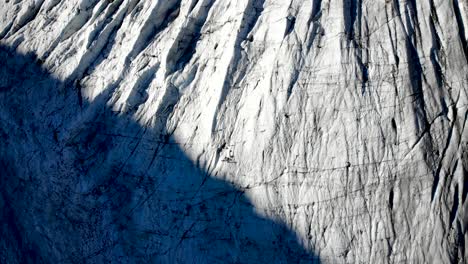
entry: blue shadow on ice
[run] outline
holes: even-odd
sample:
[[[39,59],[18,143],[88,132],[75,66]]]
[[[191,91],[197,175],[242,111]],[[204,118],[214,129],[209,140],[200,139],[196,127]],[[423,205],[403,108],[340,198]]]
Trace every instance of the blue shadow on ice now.
[[[0,262],[5,263],[193,263],[319,263],[319,258],[297,242],[296,234],[283,224],[258,215],[243,191],[226,182],[217,179],[187,157],[165,128],[173,105],[170,100],[159,108],[152,126],[143,126],[134,121],[130,115],[116,114],[106,107],[107,97],[103,95],[92,102],[81,102],[79,88],[71,82],[63,83],[49,74],[33,54],[22,55],[6,47],[0,47],[0,207]]]

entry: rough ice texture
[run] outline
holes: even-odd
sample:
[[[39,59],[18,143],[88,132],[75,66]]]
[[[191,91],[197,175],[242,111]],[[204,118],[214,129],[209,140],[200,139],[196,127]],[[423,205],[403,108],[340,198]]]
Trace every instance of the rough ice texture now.
[[[468,263],[467,253],[468,133],[466,129],[468,114],[468,2],[464,0],[151,0],[0,0],[0,263],[220,263],[398,263]]]

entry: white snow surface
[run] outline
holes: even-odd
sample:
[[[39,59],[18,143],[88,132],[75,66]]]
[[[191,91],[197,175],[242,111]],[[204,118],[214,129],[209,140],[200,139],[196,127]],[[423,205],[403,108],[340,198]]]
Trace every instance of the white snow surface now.
[[[0,262],[7,263],[288,263],[467,263],[468,223],[468,133],[465,129],[468,118],[468,1],[462,0],[149,0],[0,0],[0,192]]]

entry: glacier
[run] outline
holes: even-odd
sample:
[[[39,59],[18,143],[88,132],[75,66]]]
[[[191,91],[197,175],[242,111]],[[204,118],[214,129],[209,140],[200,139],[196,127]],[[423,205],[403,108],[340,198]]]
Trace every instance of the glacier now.
[[[467,263],[468,132],[464,131],[468,118],[468,1],[462,0],[147,0],[3,0],[0,7],[0,263],[456,263]]]

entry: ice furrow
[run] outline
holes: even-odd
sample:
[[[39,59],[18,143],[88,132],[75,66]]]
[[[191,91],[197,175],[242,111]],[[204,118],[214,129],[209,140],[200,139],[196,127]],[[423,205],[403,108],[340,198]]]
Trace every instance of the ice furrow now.
[[[154,41],[155,37],[173,22],[179,15],[180,10],[181,6],[181,0],[172,0],[170,1],[157,1],[151,13],[146,20],[145,23],[139,33],[138,37],[135,42],[132,49],[127,56],[125,62],[127,66],[131,61]]]
[[[220,96],[216,108],[216,113],[214,116],[212,124],[212,133],[216,127],[218,117],[217,115],[229,92],[243,76],[243,73],[246,69],[247,65],[239,65],[242,59],[243,48],[241,44],[245,42],[247,44],[254,41],[253,33],[252,31],[257,23],[264,9],[265,0],[261,0],[257,1],[253,0],[248,0],[242,16],[238,32],[236,32],[236,36],[233,47],[234,49],[232,57],[228,66],[228,69],[224,78],[224,83],[222,84]]]
[[[140,105],[144,104],[148,98],[147,90],[150,84],[155,77],[156,73],[159,68],[159,65],[154,65],[143,72],[139,77],[133,87],[126,101],[129,106],[129,112],[136,111]]]
[[[355,29],[356,27],[359,31],[360,29],[360,18],[362,10],[361,9],[361,0],[344,0],[343,3],[343,8],[344,26],[347,37],[350,40],[354,39],[355,35]],[[359,32],[356,34],[359,36]],[[357,26],[354,24],[358,24]]]
[[[178,70],[183,69],[188,62],[192,59],[196,51],[197,43],[201,36],[201,32],[210,11],[216,0],[206,0],[201,2],[197,13],[193,14],[190,14],[186,24],[182,27],[174,41],[168,53],[167,57],[166,68],[167,66],[166,76],[170,75]]]
[[[458,26],[459,36],[462,48],[466,61],[468,61],[468,42],[465,33],[466,27],[462,18],[462,16],[460,8],[459,0],[453,0],[452,3],[456,20]]]
[[[122,25],[126,13],[128,9],[128,5],[120,11],[112,21],[99,33],[99,37],[95,40],[82,56],[76,68],[72,74],[68,78],[68,83],[78,81],[82,79],[84,74],[90,71],[95,67],[97,63],[101,62],[103,60],[96,62],[100,57],[104,57],[114,43],[118,31]],[[78,91],[81,88],[77,87]]]
[[[68,39],[74,34],[81,30],[86,23],[88,23],[92,15],[92,10],[97,1],[92,1],[92,2],[84,4],[82,2],[81,6],[77,8],[76,14],[68,23],[61,32],[57,39],[53,42],[45,53],[42,57],[43,59],[47,58],[54,49],[62,42]]]
[[[41,8],[45,0],[39,0],[37,1],[29,1],[31,6],[26,7],[24,11],[22,9],[22,15],[16,20],[11,29],[12,30],[7,33],[6,37],[8,37],[14,34],[20,30],[24,27],[29,23],[34,20],[36,16],[40,13]]]

